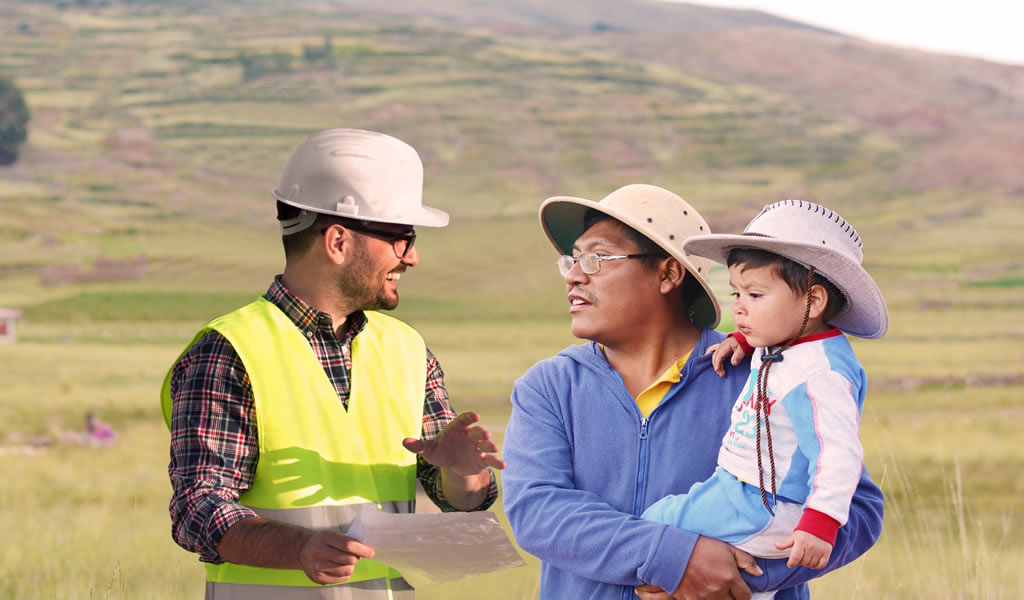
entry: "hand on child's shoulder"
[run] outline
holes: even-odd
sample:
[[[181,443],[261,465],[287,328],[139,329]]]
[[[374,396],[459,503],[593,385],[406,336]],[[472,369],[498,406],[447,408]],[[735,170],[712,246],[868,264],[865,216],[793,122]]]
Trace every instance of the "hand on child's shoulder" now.
[[[705,354],[712,354],[712,363],[714,371],[721,377],[725,377],[725,370],[724,365],[726,357],[731,357],[730,362],[733,366],[738,365],[746,355],[742,345],[735,337],[730,336],[718,344],[714,344],[709,347]]]

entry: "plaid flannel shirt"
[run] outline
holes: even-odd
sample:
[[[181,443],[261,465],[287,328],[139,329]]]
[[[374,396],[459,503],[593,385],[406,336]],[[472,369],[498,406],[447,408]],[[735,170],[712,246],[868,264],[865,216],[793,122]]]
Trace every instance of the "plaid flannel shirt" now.
[[[238,503],[239,496],[251,486],[259,456],[256,424],[251,384],[242,362],[229,342],[216,331],[206,334],[189,349],[174,366],[171,381],[171,394],[174,400],[171,427],[171,456],[169,471],[173,494],[170,504],[173,537],[181,547],[199,554],[201,562],[224,563],[216,549],[225,532],[237,521],[257,514]],[[335,333],[331,317],[312,308],[289,291],[277,276],[268,290],[265,297],[282,310],[306,336],[346,409],[349,398],[352,342],[368,322],[361,311],[349,315],[350,326],[340,341]],[[441,367],[428,349],[422,432],[423,439],[432,439],[456,416],[445,389]],[[418,456],[417,476],[427,494],[442,511],[457,511],[444,498],[441,487],[440,469]],[[487,498],[476,510],[484,510],[491,506],[498,495],[493,471]]]

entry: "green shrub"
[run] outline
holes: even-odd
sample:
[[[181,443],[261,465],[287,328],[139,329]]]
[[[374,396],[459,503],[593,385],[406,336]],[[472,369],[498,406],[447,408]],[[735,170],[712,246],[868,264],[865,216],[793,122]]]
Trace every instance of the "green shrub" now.
[[[27,140],[27,124],[30,118],[29,110],[20,89],[8,78],[0,76],[0,165],[8,165],[17,162],[19,146]]]

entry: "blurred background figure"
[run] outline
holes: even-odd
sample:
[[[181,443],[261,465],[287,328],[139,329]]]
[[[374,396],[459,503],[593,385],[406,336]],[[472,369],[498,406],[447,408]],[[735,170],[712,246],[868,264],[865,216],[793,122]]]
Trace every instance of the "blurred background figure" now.
[[[118,436],[116,432],[111,425],[99,419],[91,413],[86,413],[85,418],[85,433],[83,437],[83,442],[88,444],[100,446],[111,446],[115,444]]]
[[[85,413],[84,431],[66,431],[59,434],[59,439],[65,443],[71,444],[107,447],[113,446],[117,441],[118,435],[111,425],[99,419],[90,412]]]

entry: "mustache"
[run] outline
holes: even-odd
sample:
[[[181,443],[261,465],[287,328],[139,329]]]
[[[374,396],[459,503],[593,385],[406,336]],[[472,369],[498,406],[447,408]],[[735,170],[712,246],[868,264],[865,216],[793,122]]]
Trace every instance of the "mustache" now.
[[[571,290],[570,294],[577,296],[589,303],[594,304],[594,296],[587,291],[581,288],[577,287]]]

